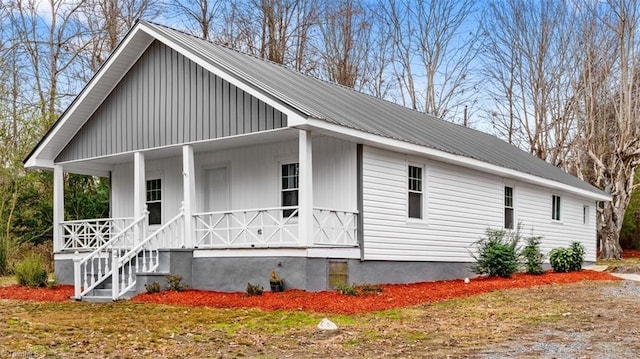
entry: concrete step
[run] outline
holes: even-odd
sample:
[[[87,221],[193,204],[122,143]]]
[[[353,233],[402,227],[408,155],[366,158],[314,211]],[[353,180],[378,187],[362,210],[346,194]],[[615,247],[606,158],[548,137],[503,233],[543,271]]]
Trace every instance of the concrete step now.
[[[108,292],[100,290],[94,290],[92,295],[83,296],[82,301],[99,303],[112,302],[111,291],[109,290]],[[120,299],[129,299],[136,295],[136,291],[127,291]]]

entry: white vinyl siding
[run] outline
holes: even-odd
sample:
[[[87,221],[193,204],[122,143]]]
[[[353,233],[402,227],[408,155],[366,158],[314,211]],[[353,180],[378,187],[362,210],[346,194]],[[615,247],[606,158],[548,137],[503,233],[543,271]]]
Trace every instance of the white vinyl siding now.
[[[406,221],[407,164],[413,160],[402,154],[365,146],[363,152],[364,248],[366,260],[440,261],[447,262],[472,262],[469,251],[474,243],[484,234],[487,228],[504,228],[505,185],[501,177],[436,161],[425,161],[425,183],[429,183],[429,189],[426,193],[425,223]],[[513,185],[514,205],[517,198],[517,220],[523,224],[523,236],[538,235],[543,236],[541,248],[546,255],[553,248],[570,245],[572,241],[581,241],[586,247],[586,260],[595,261],[595,220],[593,214],[589,214],[589,224],[583,224],[583,208],[584,198],[562,193],[562,222],[549,220],[549,189],[514,181]]]
[[[425,164],[424,181],[430,187],[425,193],[424,201],[427,205],[424,212],[425,222],[407,221],[407,165],[412,162],[406,156],[388,151],[365,146],[363,152],[363,187],[365,259],[465,262],[469,260],[468,248],[470,243],[477,240],[488,226],[502,227],[502,207],[503,193],[500,181],[473,171],[459,171],[457,167],[437,162],[429,162]]]
[[[196,212],[205,210],[205,183],[204,178],[207,169],[223,166],[229,170],[230,210],[278,207],[281,201],[280,165],[279,158],[292,158],[297,162],[298,141],[294,140],[286,142],[251,146],[217,151],[195,153],[196,185]],[[313,137],[313,173],[314,207],[319,207],[352,211],[357,210],[356,195],[356,145],[348,142],[323,136]],[[182,157],[173,157],[165,159],[147,160],[145,164],[148,180],[151,174],[162,172],[162,181],[163,219],[170,219],[178,213],[183,201],[182,174]],[[113,196],[113,217],[130,217],[133,212],[133,163],[115,165],[112,176]]]

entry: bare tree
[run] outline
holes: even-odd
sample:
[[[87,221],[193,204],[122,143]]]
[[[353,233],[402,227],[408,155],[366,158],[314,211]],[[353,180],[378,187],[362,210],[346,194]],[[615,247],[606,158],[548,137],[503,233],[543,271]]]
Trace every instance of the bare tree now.
[[[488,109],[496,130],[505,136],[509,142],[519,144],[536,156],[559,166],[568,166],[565,160],[571,149],[575,125],[573,112],[575,108],[572,85],[576,79],[575,46],[575,34],[570,7],[566,3],[547,0],[532,4],[522,0],[508,0],[490,4],[482,26],[485,35],[484,74],[490,82],[489,91],[497,106]]]
[[[83,34],[82,39],[86,44],[82,55],[78,62],[84,64],[84,68],[80,69],[76,68],[78,78],[83,78],[85,82],[93,75],[119,43],[126,32],[132,27],[136,20],[143,18],[153,18],[159,14],[162,9],[159,3],[148,0],[84,0],[84,4],[79,10],[83,19]]]
[[[477,37],[474,31],[465,27],[474,11],[474,0],[453,1],[449,0],[418,2],[406,0],[388,0],[387,9],[387,18],[392,27],[394,49],[392,61],[402,101],[406,105],[442,118],[453,120],[465,106],[473,103],[477,88],[471,74],[471,67],[477,55]]]
[[[206,40],[211,38],[214,25],[214,20],[218,19],[220,21],[222,20],[222,16],[224,2],[221,0],[173,0],[172,7],[175,9],[186,18],[184,22],[188,29]]]
[[[324,49],[322,57],[325,70],[329,79],[341,85],[353,88],[363,83],[364,68],[366,60],[369,56],[371,33],[370,15],[366,13],[365,7],[353,0],[341,0],[334,3],[328,2],[325,6],[320,27]]]
[[[640,23],[637,1],[611,1],[606,3],[590,4],[583,13],[583,26],[580,58],[582,62],[580,81],[578,91],[581,101],[580,146],[581,151],[576,162],[581,177],[610,192],[613,198],[612,202],[601,203],[598,209],[598,228],[600,256],[604,258],[620,258],[622,252],[619,242],[619,237],[625,212],[633,190],[639,186],[634,181],[635,170],[640,163],[640,86],[638,33]]]

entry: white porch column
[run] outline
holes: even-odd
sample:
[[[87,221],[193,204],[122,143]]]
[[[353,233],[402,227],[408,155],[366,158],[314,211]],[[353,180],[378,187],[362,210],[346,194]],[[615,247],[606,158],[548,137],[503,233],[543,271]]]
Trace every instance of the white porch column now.
[[[313,245],[313,190],[312,177],[313,173],[312,168],[312,144],[311,133],[305,130],[299,130],[299,175],[298,182],[298,204],[299,208],[298,212],[299,238],[300,243],[306,243],[309,247]]]
[[[63,247],[63,232],[61,224],[64,220],[64,171],[62,165],[54,165],[53,178],[53,240],[54,252],[59,252]]]
[[[196,196],[195,187],[195,178],[194,155],[193,147],[190,145],[186,145],[182,147],[183,157],[183,200],[184,222],[184,236],[183,241],[185,248],[192,248],[194,244],[193,240],[194,236],[193,219],[193,214],[195,211]]]
[[[145,162],[144,154],[141,152],[134,152],[134,211],[133,216],[135,221],[136,220],[146,213],[146,185]],[[145,231],[147,224],[147,220],[138,228],[137,239],[140,241],[144,239],[146,235]]]

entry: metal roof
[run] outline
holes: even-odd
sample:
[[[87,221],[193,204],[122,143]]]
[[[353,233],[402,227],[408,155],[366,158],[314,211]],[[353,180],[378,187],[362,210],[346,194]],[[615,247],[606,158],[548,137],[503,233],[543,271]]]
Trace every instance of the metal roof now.
[[[165,37],[183,46],[201,59],[226,72],[235,78],[308,117],[388,138],[394,139],[477,160],[579,188],[600,195],[607,195],[597,188],[530,154],[492,135],[445,121],[415,110],[361,93],[349,88],[315,78],[287,68],[281,65],[239,52],[229,48],[162,25],[146,22],[142,22]]]
[[[360,133],[373,135],[451,155],[462,159],[466,158],[574,188],[581,193],[591,193],[593,198],[600,200],[611,197],[597,188],[526,152],[491,135],[445,121],[415,110],[361,93],[349,88],[315,78],[287,68],[281,65],[261,59],[162,25],[143,21],[139,21],[130,31],[74,101],[25,159],[25,166],[32,168],[51,168],[55,158],[150,44],[155,40],[169,42],[182,50],[184,55],[197,59],[222,72],[239,83],[255,91],[284,109],[299,114],[301,118],[322,121],[340,128],[347,128]]]

